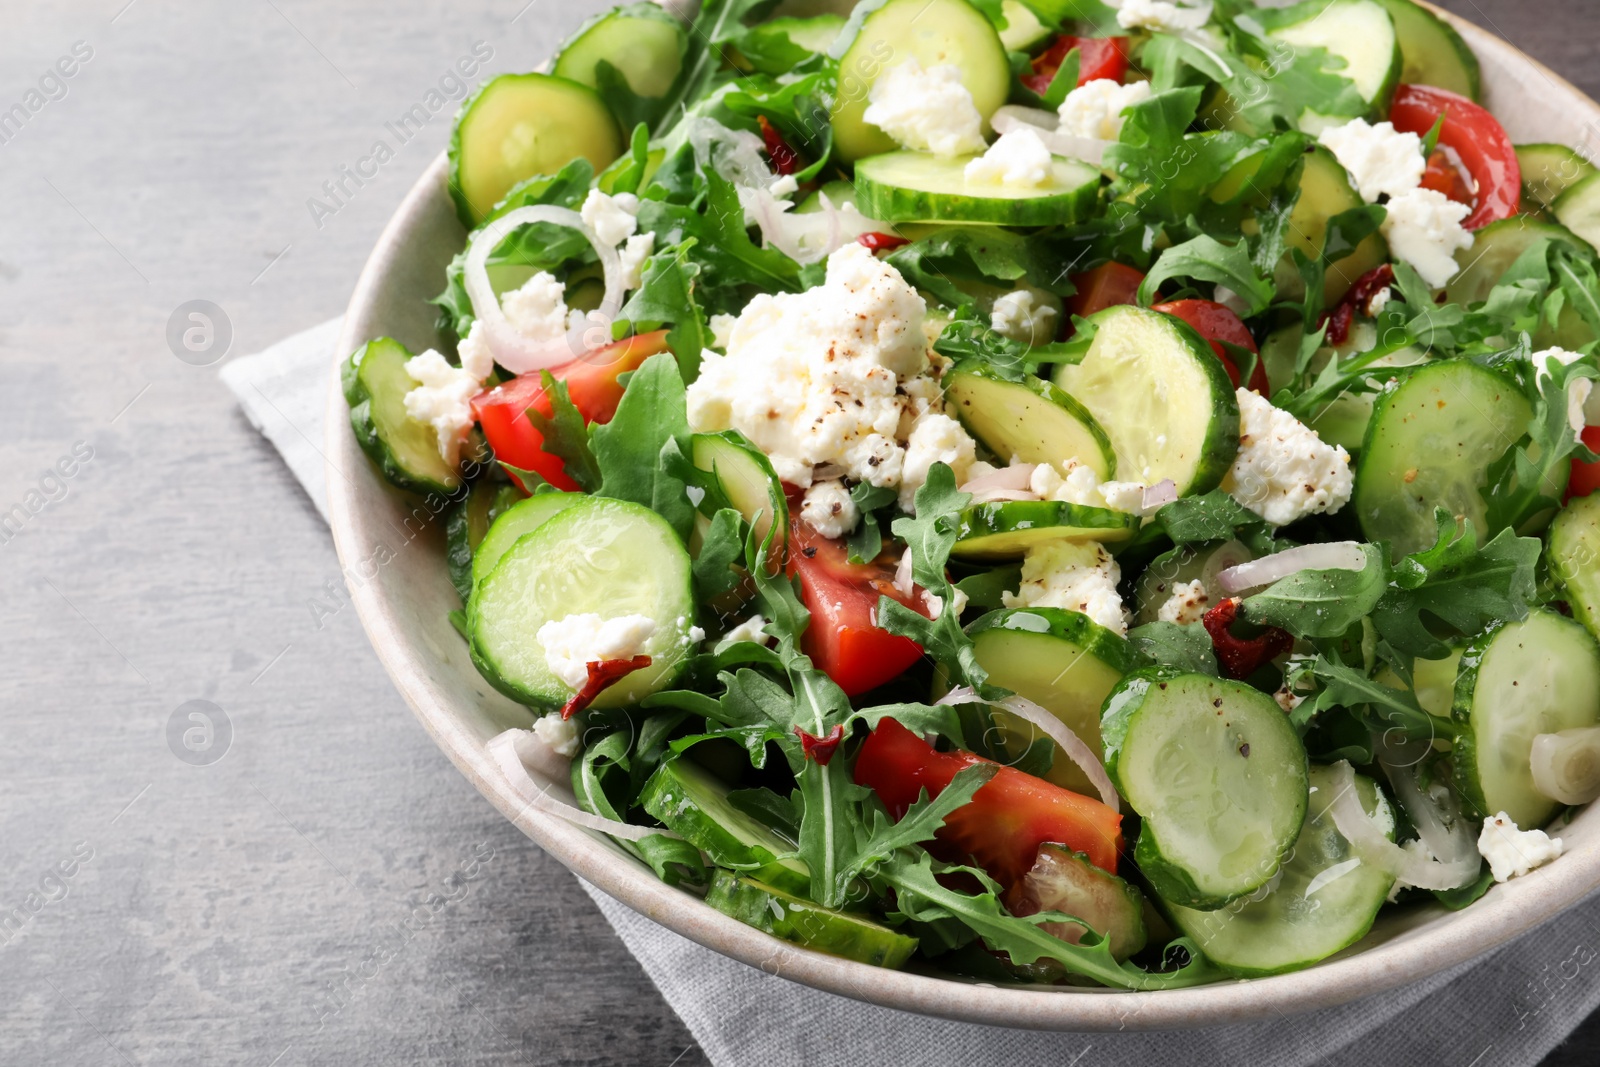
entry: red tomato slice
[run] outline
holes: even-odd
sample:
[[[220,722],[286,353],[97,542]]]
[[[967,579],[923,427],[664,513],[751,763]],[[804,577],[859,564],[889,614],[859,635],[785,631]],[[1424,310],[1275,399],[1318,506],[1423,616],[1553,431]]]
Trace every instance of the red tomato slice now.
[[[565,472],[562,459],[543,450],[543,436],[526,414],[533,409],[548,417],[554,409],[544,390],[541,372],[529,372],[481,394],[473,400],[473,412],[498,460],[518,468],[533,471],[558,488],[572,492],[579,488]],[[566,382],[570,399],[587,423],[606,423],[613,417],[624,391],[618,380],[622,373],[636,369],[650,356],[666,350],[666,330],[631,337],[600,349],[550,372],[555,379]]]
[[[937,834],[939,841],[968,857],[1008,889],[1020,882],[1034,864],[1040,845],[1055,842],[1085,853],[1093,864],[1114,874],[1122,844],[1120,815],[1103,804],[1007,766],[973,795],[972,802],[953,811]],[[862,746],[853,769],[856,783],[872,787],[895,819],[900,818],[923,790],[936,797],[962,769],[986,760],[965,751],[940,752],[895,720],[885,718]]]
[[[894,588],[895,566],[881,559],[867,564],[850,564],[845,544],[822,536],[798,519],[792,525],[787,568],[800,579],[802,600],[812,617],[802,640],[803,651],[851,697],[888,683],[909,668],[923,655],[921,647],[906,637],[894,635],[874,624],[880,596],[888,596],[925,615],[920,597],[909,598]]]
[[[1136,269],[1114,262],[1109,262],[1089,271],[1072,275],[1071,280],[1078,291],[1066,301],[1067,313],[1083,317],[1088,317],[1108,307],[1134,303],[1145,275]]]
[[[1076,47],[1080,50],[1078,87],[1095,80],[1108,79],[1121,82],[1129,68],[1128,37],[1088,38],[1060,34],[1047,50],[1031,60],[1032,74],[1021,78],[1022,83],[1034,93],[1043,96],[1069,53]]]
[[[1172,315],[1188,324],[1207,340],[1223,366],[1235,388],[1241,386],[1240,372],[1232,357],[1223,346],[1223,342],[1260,354],[1250,330],[1238,315],[1226,306],[1216,302],[1198,299],[1188,299],[1153,305],[1152,310]],[[1264,364],[1257,358],[1248,387],[1263,396],[1271,395]]]
[[[1428,160],[1421,187],[1439,192],[1456,202],[1473,207],[1476,199],[1471,178],[1445,149],[1436,149]]]
[[[1564,499],[1564,503],[1575,498],[1587,496],[1600,489],[1600,462],[1584,462],[1574,458],[1572,464],[1570,481]],[[1600,426],[1590,426],[1585,428],[1582,434],[1582,441],[1591,451],[1600,452]]]
[[[1426,136],[1442,114],[1444,118],[1438,143],[1453,149],[1475,185],[1474,210],[1462,225],[1471,231],[1517,214],[1521,197],[1521,170],[1511,140],[1502,125],[1485,109],[1458,94],[1426,85],[1399,85],[1391,108],[1390,119],[1397,130]]]

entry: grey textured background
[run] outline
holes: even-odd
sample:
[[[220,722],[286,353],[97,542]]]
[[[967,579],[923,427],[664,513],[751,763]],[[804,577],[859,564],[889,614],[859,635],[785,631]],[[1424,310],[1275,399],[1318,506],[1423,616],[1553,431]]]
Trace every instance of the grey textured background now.
[[[434,749],[390,687],[344,598],[329,535],[302,491],[235,409],[213,370],[177,360],[165,340],[170,315],[192,298],[216,301],[232,325],[231,353],[249,352],[340,312],[375,236],[415,176],[447,139],[452,102],[403,147],[384,125],[420,101],[479,40],[494,49],[488,73],[530,68],[600,3],[376,2],[114,0],[47,6],[0,3],[0,111],[19,101],[81,40],[94,52],[0,153],[0,512],[49,500],[0,549],[0,1064],[681,1064],[705,1060],[570,876],[506,825]],[[1497,30],[1595,95],[1600,83],[1588,0],[1456,0],[1446,6]],[[318,225],[306,203],[384,139],[394,156]],[[191,699],[222,708],[200,767],[177,758]],[[1590,1064],[1600,1028],[1593,1022],[1549,1062]],[[67,478],[45,473],[76,448],[93,455]]]

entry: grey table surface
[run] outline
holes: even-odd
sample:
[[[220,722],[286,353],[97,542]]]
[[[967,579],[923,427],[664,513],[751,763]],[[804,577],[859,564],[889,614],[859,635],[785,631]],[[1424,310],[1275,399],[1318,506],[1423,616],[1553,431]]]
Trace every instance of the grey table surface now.
[[[451,101],[403,145],[389,122],[456,89],[450,70],[476,48],[489,73],[529,69],[600,3],[488,0],[374,2],[111,0],[53,5],[0,4],[0,109],[38,105],[20,131],[0,130],[0,515],[20,504],[25,520],[0,532],[0,1064],[659,1064],[704,1064],[701,1052],[571,877],[506,824],[449,765],[402,706],[344,600],[330,535],[302,491],[237,410],[214,372],[174,357],[168,319],[188,300],[213,300],[230,323],[233,356],[339,314],[374,238],[416,175],[447,140]],[[1455,0],[1445,5],[1492,28],[1598,96],[1600,77],[1589,0]],[[1548,1062],[1593,1062],[1594,1020]],[[210,738],[188,714],[195,699],[223,709]]]

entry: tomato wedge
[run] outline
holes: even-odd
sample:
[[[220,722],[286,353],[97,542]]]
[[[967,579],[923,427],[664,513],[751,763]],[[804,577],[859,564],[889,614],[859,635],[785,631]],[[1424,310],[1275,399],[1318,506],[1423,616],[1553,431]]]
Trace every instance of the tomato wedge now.
[[[1576,498],[1590,495],[1600,489],[1600,462],[1585,462],[1574,458],[1569,483],[1563,502]],[[1584,429],[1581,436],[1584,445],[1592,451],[1600,452],[1600,426],[1589,426]]]
[[[529,372],[473,398],[473,412],[498,460],[520,469],[531,470],[561,490],[573,491],[579,488],[566,473],[562,459],[543,450],[543,436],[526,414],[533,409],[548,417],[554,409],[545,393],[541,372]],[[638,335],[598,349],[586,356],[551,371],[553,378],[566,382],[570,399],[587,423],[606,423],[612,418],[625,390],[618,380],[621,374],[638,368],[648,357],[666,349],[666,330]]]
[[[1442,115],[1444,119],[1437,143],[1453,150],[1475,186],[1474,210],[1462,224],[1471,231],[1517,214],[1521,197],[1521,169],[1511,141],[1502,125],[1486,110],[1463,96],[1438,88],[1421,85],[1399,85],[1391,109],[1389,118],[1397,130],[1425,137]]]
[[[1441,148],[1434,151],[1428,160],[1421,187],[1439,192],[1454,201],[1472,207],[1475,203],[1475,194],[1471,178],[1447,150]]]
[[[1109,307],[1134,303],[1145,275],[1134,268],[1115,262],[1108,262],[1089,271],[1070,275],[1077,292],[1066,301],[1067,313],[1083,317],[1088,317]]]
[[[1080,49],[1078,87],[1095,80],[1109,79],[1121,83],[1129,67],[1128,37],[1089,38],[1063,34],[1057,37],[1046,51],[1031,60],[1032,74],[1022,77],[1021,82],[1037,95],[1043,96],[1069,53],[1075,48]]]
[[[1010,767],[1003,767],[967,803],[949,815],[936,837],[950,849],[971,859],[1006,888],[1018,885],[1034,865],[1041,844],[1054,843],[1085,853],[1093,864],[1114,874],[1122,845],[1121,816],[1099,801],[1069,791]],[[855,782],[872,788],[897,820],[924,791],[936,797],[962,769],[986,761],[965,751],[940,752],[895,720],[885,718],[864,743],[855,762]]]
[[[850,696],[856,696],[891,681],[913,665],[922,655],[921,647],[908,638],[890,633],[874,624],[880,596],[888,596],[917,611],[927,614],[920,597],[907,597],[894,587],[895,565],[882,559],[862,564],[850,564],[845,544],[825,537],[798,519],[792,523],[787,570],[800,579],[802,600],[812,617],[802,639],[803,651]]]
[[[1233,311],[1220,303],[1199,299],[1187,299],[1153,305],[1152,310],[1172,315],[1188,324],[1208,341],[1236,389],[1241,385],[1241,373],[1233,358],[1224,346],[1223,342],[1239,347],[1259,356],[1259,351],[1253,336],[1241,318]],[[1263,362],[1257,358],[1248,387],[1264,397],[1271,394]]]

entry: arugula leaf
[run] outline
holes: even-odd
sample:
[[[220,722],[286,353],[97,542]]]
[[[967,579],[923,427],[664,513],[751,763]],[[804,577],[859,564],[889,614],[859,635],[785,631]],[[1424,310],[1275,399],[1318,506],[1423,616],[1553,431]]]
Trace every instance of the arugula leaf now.
[[[1182,226],[1209,201],[1208,192],[1236,161],[1251,140],[1243,134],[1226,131],[1191,135],[1187,133],[1197,114],[1203,90],[1197,86],[1161,92],[1127,110],[1120,141],[1106,148],[1105,163],[1133,196],[1136,214],[1173,226]]]
[[[1066,98],[1078,85],[1082,56],[1081,48],[1074,47],[1067,53],[1047,87],[1042,99],[1044,108],[1053,111],[1059,109]]]
[[[649,129],[647,124],[641,123],[633,128],[628,152],[608,166],[597,178],[597,186],[613,195],[619,193],[638,193],[649,166]]]
[[[685,483],[666,469],[660,457],[669,446],[681,451],[680,442],[688,436],[685,387],[673,356],[664,352],[650,357],[631,377],[612,421],[596,426],[591,433],[592,447],[601,478],[600,495],[632,501],[655,510],[687,541],[695,512],[688,499]]]
[[[1369,544],[1361,546],[1367,561],[1362,570],[1302,570],[1243,600],[1242,611],[1246,621],[1262,626],[1279,627],[1301,638],[1331,638],[1343,635],[1369,615],[1387,591],[1388,571],[1382,546]]]
[[[697,379],[702,355],[711,338],[706,319],[696,301],[695,281],[701,269],[689,256],[696,242],[691,238],[676,246],[658,251],[647,263],[639,289],[634,291],[618,313],[618,320],[631,323],[636,333],[643,333],[667,324],[674,325],[667,338],[668,346],[677,358],[684,381],[690,385]]]
[[[933,294],[939,301],[954,308],[973,301],[973,297],[957,281],[973,282],[1009,289],[1020,281],[1065,296],[1074,292],[1068,277],[1069,262],[1054,245],[1000,228],[948,227],[892,251],[886,260],[914,286]]]
[[[1438,737],[1451,738],[1457,730],[1452,722],[1431,715],[1420,707],[1413,692],[1383,685],[1354,668],[1319,656],[1314,667],[1315,678],[1325,688],[1317,696],[1304,702],[1297,712],[1314,715],[1316,710],[1337,706],[1344,707],[1374,730],[1382,733],[1391,731],[1408,740],[1432,740]]]
[[[546,416],[535,407],[527,409],[527,416],[543,437],[542,450],[562,459],[565,471],[583,490],[594,493],[601,485],[600,471],[591,447],[588,426],[572,402],[566,382],[556,380],[547,369],[541,374],[545,395],[552,404],[552,415]]]
[[[1208,235],[1203,235],[1168,248],[1160,256],[1140,286],[1138,296],[1140,303],[1148,306],[1155,301],[1160,285],[1173,277],[1198,279],[1226,286],[1248,302],[1247,317],[1259,314],[1271,305],[1275,292],[1272,282],[1261,276],[1252,260],[1248,242],[1243,239],[1232,245],[1225,244]]]
[[[967,360],[980,362],[1006,380],[1020,382],[1040,364],[1055,362],[1071,362],[1080,357],[1092,335],[1074,334],[1072,341],[1035,345],[1013,340],[996,331],[987,323],[965,314],[972,308],[969,304],[941,332],[933,347],[937,352],[958,363]]]
[[[1266,530],[1264,519],[1240,504],[1221,489],[1200,496],[1180,498],[1158,509],[1152,519],[1176,545],[1226,540],[1233,538],[1241,528]]]
[[[692,564],[694,581],[702,603],[707,603],[731,592],[739,585],[740,576],[731,564],[742,559],[744,548],[743,520],[740,513],[730,508],[723,508],[715,513],[703,537],[701,551]]]
[[[1538,367],[1525,351],[1530,345],[1524,343],[1510,362],[1517,373],[1533,414],[1526,435],[1487,468],[1487,485],[1480,491],[1487,504],[1486,526],[1493,531],[1522,529],[1537,515],[1558,509],[1569,469],[1569,460],[1576,454],[1585,460],[1593,456],[1578,438],[1569,415],[1569,393],[1578,381],[1600,377],[1600,369],[1592,356],[1568,365],[1552,358]]]
[[[704,287],[729,293],[722,303],[731,310],[737,303],[740,286],[755,285],[766,291],[800,291],[800,265],[777,249],[760,248],[752,241],[745,225],[745,214],[735,186],[708,167],[702,174],[706,189],[703,210],[661,200],[646,200],[641,203],[639,229],[656,233],[657,240],[676,246],[693,237],[692,259],[700,266]]]
[[[1346,62],[1322,48],[1288,44],[1268,36],[1267,30],[1283,21],[1304,17],[1304,11],[1297,9],[1291,14],[1260,10],[1232,18],[1232,42],[1236,51],[1258,62],[1259,66],[1241,62],[1231,65],[1230,76],[1221,80],[1234,116],[1248,126],[1264,130],[1276,127],[1296,128],[1305,111],[1336,115],[1364,113],[1369,107],[1352,80],[1340,73]]]
[[[856,528],[847,537],[848,563],[863,563],[873,561],[883,550],[878,511],[895,503],[899,497],[895,488],[874,486],[867,482],[861,482],[851,489],[850,496],[861,517]]]
[[[1199,622],[1180,625],[1163,621],[1156,621],[1133,628],[1127,633],[1127,639],[1137,653],[1154,662],[1188,671],[1218,677],[1219,673],[1212,640]]]
[[[791,837],[798,833],[799,815],[793,800],[765,788],[733,789],[726,798],[733,807],[749,815]]]
[[[775,0],[704,0],[687,33],[689,47],[678,83],[662,107],[662,114],[654,129],[655,134],[663,134],[679,121],[687,105],[700,99],[706,92],[719,69],[732,64],[737,51],[732,45],[745,33],[747,22],[760,17],[775,4]]]

